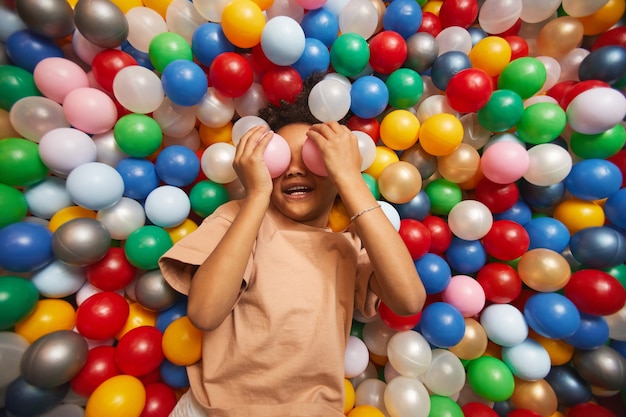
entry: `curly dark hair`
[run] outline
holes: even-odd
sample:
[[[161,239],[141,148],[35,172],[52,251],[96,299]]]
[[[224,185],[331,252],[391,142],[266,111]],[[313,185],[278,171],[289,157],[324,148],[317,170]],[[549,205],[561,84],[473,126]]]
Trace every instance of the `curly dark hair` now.
[[[280,105],[269,104],[265,107],[259,110],[259,117],[266,121],[272,130],[277,131],[284,126],[295,123],[301,123],[313,125],[321,122],[311,112],[308,103],[308,97],[313,87],[325,77],[326,72],[315,72],[304,80],[302,91],[298,94],[293,102],[289,102],[282,100]],[[351,116],[348,114],[338,123],[344,123]]]

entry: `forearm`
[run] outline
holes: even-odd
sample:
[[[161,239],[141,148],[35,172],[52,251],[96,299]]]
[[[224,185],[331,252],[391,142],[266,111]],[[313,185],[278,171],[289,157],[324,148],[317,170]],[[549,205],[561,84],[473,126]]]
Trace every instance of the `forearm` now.
[[[426,295],[423,285],[417,273],[413,260],[400,236],[387,217],[381,209],[375,209],[366,212],[354,219],[354,224],[373,265],[376,277],[371,287],[386,305],[399,315],[410,315],[420,311],[424,304]],[[364,181],[357,181],[353,179],[350,186],[344,186],[340,188],[340,194],[344,205],[351,216],[378,204]]]
[[[199,328],[206,331],[212,330],[221,324],[226,316],[230,313],[239,295],[243,281],[245,269],[264,215],[269,204],[269,197],[249,197],[243,201],[240,211],[230,227],[214,250],[198,269],[192,280],[188,300],[188,314],[191,321]]]

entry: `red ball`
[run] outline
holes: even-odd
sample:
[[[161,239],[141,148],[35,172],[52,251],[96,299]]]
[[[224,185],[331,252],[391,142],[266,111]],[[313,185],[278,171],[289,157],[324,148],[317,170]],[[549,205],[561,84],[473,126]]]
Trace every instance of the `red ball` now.
[[[498,417],[498,413],[488,406],[482,403],[476,402],[470,402],[466,403],[461,407],[464,417]]]
[[[492,262],[485,265],[477,272],[476,279],[482,287],[484,291],[487,300],[494,303],[509,303],[517,298],[520,294],[522,290],[522,282],[516,270],[508,264],[496,262]]]
[[[263,50],[260,43],[259,43],[251,49],[251,54],[250,59],[252,67],[255,73],[260,75],[262,77],[265,73],[271,69],[274,69],[278,67],[277,65],[268,59]]]
[[[429,252],[436,254],[443,254],[451,244],[453,235],[446,221],[440,217],[432,215],[426,217],[422,220],[422,224],[427,227],[430,232],[431,242]]]
[[[422,16],[422,22],[417,32],[423,32],[428,33],[435,37],[442,31],[442,25],[438,16],[431,12],[424,12]]]
[[[565,92],[563,96],[559,102],[559,104],[565,111],[569,105],[574,98],[583,92],[595,88],[602,87],[606,87],[610,88],[611,86],[605,82],[600,80],[585,80],[574,84],[569,88]]]
[[[484,70],[477,68],[467,68],[458,72],[451,77],[447,85],[445,92],[448,103],[455,110],[462,113],[467,113],[476,112],[487,104],[493,92],[493,83],[492,79]]]
[[[126,67],[134,65],[138,65],[138,63],[133,56],[123,51],[116,49],[106,49],[97,53],[92,60],[91,68],[93,76],[97,83],[105,90],[112,93],[113,91],[113,82],[115,77],[120,70]]]
[[[522,290],[517,298],[510,303],[512,305],[522,312],[524,311],[525,304],[532,295],[537,294],[537,292],[529,288],[527,288],[523,287]]]
[[[168,417],[170,413],[176,405],[177,401],[176,392],[170,387],[163,383],[158,382],[145,385],[146,398],[144,407],[139,417]]]
[[[92,295],[88,298],[77,308],[76,315],[76,327],[79,333],[88,339],[99,340],[105,340],[114,337],[123,327],[126,324],[130,311],[128,303],[123,296],[116,292],[108,291],[103,291]]]
[[[303,89],[303,82],[299,73],[293,67],[275,67],[267,71],[262,78],[262,89],[268,101],[273,105],[280,106],[282,102],[293,103],[298,95]]]
[[[505,416],[510,417],[541,417],[541,414],[538,413],[534,411],[527,409],[515,409],[511,411]]]
[[[622,174],[622,181],[621,188],[626,187],[626,149],[623,149],[606,159],[616,165]]]
[[[439,17],[442,27],[445,28],[453,26],[459,26],[467,29],[474,23],[478,15],[479,8],[477,0],[445,0],[443,3],[439,11]]]
[[[516,259],[522,256],[528,250],[530,243],[530,238],[525,228],[518,223],[510,220],[496,220],[493,224],[489,232],[483,238],[483,245],[487,253],[493,257],[500,260],[508,261]]]
[[[108,379],[121,373],[115,362],[115,356],[116,348],[112,346],[97,346],[88,351],[86,362],[78,373],[74,376],[70,382],[71,389],[79,395],[88,398],[99,385]]]
[[[382,321],[389,327],[395,330],[400,331],[404,331],[413,329],[419,322],[421,317],[421,312],[413,315],[407,316],[402,316],[398,315],[391,310],[387,305],[381,302],[378,308],[378,312]]]
[[[123,248],[115,247],[111,247],[102,259],[92,264],[89,264],[85,269],[87,279],[91,285],[103,291],[116,291],[124,288],[131,283],[137,272],[137,268],[130,263],[126,257]]]
[[[504,212],[510,209],[515,205],[519,198],[519,191],[518,187],[515,183],[505,184],[500,184],[493,182],[486,178],[482,178],[477,184],[475,190],[475,194],[476,200],[481,202],[487,206],[491,212],[495,214]]]
[[[557,83],[546,91],[546,96],[547,95],[555,99],[559,104],[563,98],[567,93],[568,90],[578,83],[577,81],[573,80],[566,80]]]
[[[424,256],[429,250],[431,243],[431,237],[430,230],[420,221],[413,219],[402,219],[400,223],[399,233],[410,253],[413,260],[416,260]]]
[[[149,326],[141,326],[130,330],[122,336],[118,343],[115,358],[117,366],[123,373],[134,376],[141,376],[146,375],[158,368],[164,359],[164,354],[162,348],[162,332],[155,327]]]
[[[509,43],[511,50],[511,56],[510,61],[521,57],[525,57],[529,55],[529,46],[526,40],[522,37],[515,35],[503,37]]]
[[[570,417],[591,417],[589,416],[598,417],[616,417],[618,416],[607,408],[596,404],[590,403],[582,403],[573,406],[569,410],[567,416]]]
[[[626,48],[626,26],[618,26],[603,33],[599,35],[593,43],[591,49],[592,52],[599,48],[606,46],[617,45],[621,46]]]
[[[236,98],[244,94],[250,87],[253,81],[253,72],[252,67],[248,61],[238,53],[232,52],[224,52],[215,57],[209,68],[209,80],[212,86],[226,97]]]
[[[522,25],[522,20],[518,18],[518,20],[508,29],[503,32],[499,33],[489,33],[489,35],[498,36],[503,37],[503,38],[507,36],[518,35]]]
[[[380,125],[379,121],[375,118],[370,118],[366,119],[353,115],[346,121],[346,125],[350,130],[361,131],[367,134],[372,138],[375,143],[379,140],[380,136]]]
[[[608,273],[600,270],[592,269],[583,269],[572,273],[570,279],[564,288],[565,295],[581,312],[601,316],[614,314],[620,310],[626,302],[626,291],[618,280]]]
[[[384,30],[373,36],[369,41],[370,56],[369,63],[374,71],[383,74],[388,74],[400,68],[406,60],[408,53],[408,48],[405,39],[397,32],[390,30]]]

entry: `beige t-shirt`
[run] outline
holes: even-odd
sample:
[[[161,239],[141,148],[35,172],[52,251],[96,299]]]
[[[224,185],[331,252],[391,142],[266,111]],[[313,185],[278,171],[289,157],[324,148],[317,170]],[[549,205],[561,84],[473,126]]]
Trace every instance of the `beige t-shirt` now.
[[[373,269],[358,237],[350,232],[338,233],[297,223],[271,210],[263,220],[252,254],[240,254],[249,257],[241,294],[233,311],[216,330],[204,334],[202,360],[188,368],[190,388],[198,402],[209,411],[210,416],[276,417],[281,416],[326,417],[343,416],[344,355],[355,305],[367,316],[375,314],[376,297],[367,289]],[[239,201],[231,201],[220,207],[199,226],[198,230],[181,240],[160,259],[160,266],[165,277],[172,287],[184,294],[188,294],[192,275],[217,244],[232,222],[240,207]]]

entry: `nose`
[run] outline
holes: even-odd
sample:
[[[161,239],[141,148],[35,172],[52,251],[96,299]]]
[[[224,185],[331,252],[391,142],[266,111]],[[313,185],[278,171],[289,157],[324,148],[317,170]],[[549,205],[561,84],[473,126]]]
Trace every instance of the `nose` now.
[[[300,148],[291,150],[291,159],[289,164],[284,174],[286,177],[303,176],[307,175],[308,170],[302,158],[302,151],[301,146]]]

